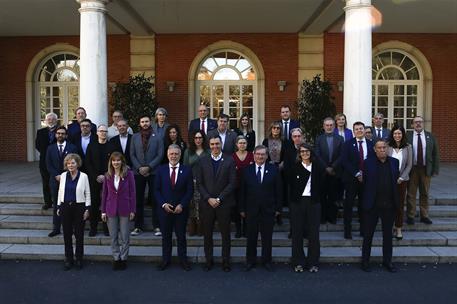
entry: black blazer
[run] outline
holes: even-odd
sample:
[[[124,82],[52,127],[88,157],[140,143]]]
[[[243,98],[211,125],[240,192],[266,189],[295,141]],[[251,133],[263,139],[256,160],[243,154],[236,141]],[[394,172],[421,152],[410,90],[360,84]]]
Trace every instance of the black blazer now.
[[[355,178],[355,176],[359,170],[359,155],[357,139],[354,137],[343,144],[341,161],[343,168],[343,181],[350,181]],[[367,158],[374,157],[373,143],[366,139],[367,149]]]
[[[49,133],[50,131],[48,127],[46,127],[38,130],[37,131],[35,142],[35,146],[36,150],[40,153],[39,164],[40,169],[46,169],[46,156],[47,150],[49,145],[56,142],[55,133],[55,128],[51,135]]]
[[[119,152],[123,154],[126,160],[127,165],[130,167],[132,166],[130,156],[130,147],[132,135],[128,133],[128,137],[126,145],[125,151],[122,150],[122,146],[120,140],[120,136],[118,135],[111,138],[109,142],[110,142],[111,152]]]
[[[208,200],[210,198],[218,198],[222,201],[218,208],[230,208],[235,206],[235,195],[234,193],[237,183],[235,164],[232,155],[223,154],[223,155],[216,174],[214,173],[211,155],[204,156],[199,161],[199,166],[197,166],[197,184],[201,197],[200,205],[205,207],[209,207]]]
[[[190,121],[189,126],[188,132],[190,133],[193,132],[200,130],[201,125],[200,124],[200,118],[197,118]],[[217,128],[217,121],[208,117],[207,120],[207,133],[212,130]]]
[[[276,211],[280,212],[282,207],[282,201],[283,197],[282,192],[282,185],[281,176],[276,166],[267,162],[265,164],[263,180],[261,184],[258,183],[256,174],[257,170],[256,164],[254,163],[243,169],[241,177],[239,197],[239,208],[240,212],[252,212],[257,213],[260,207],[267,212],[272,214]]]
[[[67,141],[63,152],[62,157],[60,157],[57,143],[48,146],[46,154],[46,166],[51,178],[53,179],[57,176],[64,172],[63,161],[66,155],[70,153],[77,153],[77,147],[72,144],[68,141]]]
[[[77,154],[81,157],[82,161],[82,165],[80,169],[83,172],[87,173],[86,166],[86,157],[87,151],[86,149],[86,154],[83,153],[83,151],[81,143],[81,134],[79,134],[74,140],[73,145],[75,145],[77,149]],[[87,148],[88,150],[90,143],[94,142],[98,142],[98,137],[95,133],[91,133],[90,140],[90,142]]]
[[[225,154],[229,154],[229,155],[233,154],[236,150],[236,141],[237,135],[234,131],[227,129],[226,134],[225,142],[223,146],[222,152]],[[219,135],[219,133],[217,129],[213,129],[215,130],[208,131],[207,138],[211,138],[210,137],[215,135]]]
[[[255,148],[256,136],[255,132],[253,129],[252,131],[247,133],[245,137],[246,137],[247,141],[247,151],[252,152],[253,152],[254,148]],[[242,130],[238,129],[234,129],[235,133],[239,136],[240,135],[244,135]]]
[[[291,169],[294,165],[297,160],[297,153],[298,151],[292,141],[283,140],[284,146],[284,158],[283,156],[284,164],[284,169],[287,170]]]
[[[78,138],[80,138],[81,131],[79,122],[76,120],[72,120],[72,121],[67,127],[67,139],[75,145]],[[97,130],[97,126],[93,123],[91,123],[91,132],[92,134],[96,134]]]
[[[85,161],[85,166],[88,176],[90,180],[94,180],[99,175],[103,175],[107,172],[108,168],[108,162],[112,150],[111,145],[108,141],[103,147],[98,141],[91,141],[87,148],[87,151]]]
[[[325,133],[320,135],[316,138],[315,145],[315,151],[316,155],[320,160],[326,167],[332,167],[337,173],[341,171],[341,155],[344,139],[340,136],[332,133],[333,141],[333,149],[332,158],[329,162],[329,151],[326,137],[327,137]]]
[[[311,199],[313,203],[320,203],[321,199],[321,191],[325,169],[322,165],[320,161],[313,161],[312,164],[311,174],[304,168],[301,162],[296,162],[287,173],[289,185],[290,185],[290,200],[293,202],[299,202],[307,183],[310,176],[311,176]]]

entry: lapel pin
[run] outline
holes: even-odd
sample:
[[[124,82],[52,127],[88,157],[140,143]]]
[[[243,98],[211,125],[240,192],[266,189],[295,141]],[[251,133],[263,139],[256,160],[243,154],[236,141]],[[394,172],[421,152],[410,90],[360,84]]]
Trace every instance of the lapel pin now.
[[[267,171],[266,169],[265,174],[268,173],[268,169]]]

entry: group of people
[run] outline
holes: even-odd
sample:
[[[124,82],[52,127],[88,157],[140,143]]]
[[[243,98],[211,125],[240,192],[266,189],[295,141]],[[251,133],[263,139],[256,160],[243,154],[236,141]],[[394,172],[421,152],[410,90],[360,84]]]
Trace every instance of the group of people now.
[[[438,146],[432,134],[424,130],[423,118],[418,116],[413,119],[413,131],[407,134],[404,128],[396,125],[390,130],[383,127],[384,117],[379,113],[374,116],[372,128],[356,121],[348,130],[345,115],[341,114],[323,119],[323,133],[316,138],[313,146],[306,142],[299,121],[291,119],[290,106],[281,106],[281,118],[270,125],[267,136],[258,146],[249,115],[243,114],[235,131],[228,128],[229,116],[222,114],[215,120],[209,118],[207,105],[199,105],[198,118],[191,121],[188,128],[188,145],[184,141],[179,125],[169,123],[166,109],[158,107],[153,120],[147,113],[139,118],[139,131],[134,134],[120,111],[114,111],[112,126],[94,125],[86,116],[86,111],[81,107],[76,110],[75,119],[67,128],[57,125],[57,117],[53,112],[46,115],[46,127],[37,131],[36,147],[40,154],[40,171],[43,183],[44,209],[54,208],[53,228],[48,237],[58,235],[63,228],[65,247],[65,269],[82,268],[84,228],[85,219],[90,221],[89,237],[95,236],[101,221],[105,236],[111,236],[114,270],[126,269],[130,236],[140,235],[145,230],[144,215],[146,185],[148,190],[148,200],[152,207],[152,228],[154,236],[162,236],[162,260],[157,269],[164,270],[171,264],[173,230],[176,235],[179,261],[182,268],[187,271],[191,269],[187,256],[186,230],[190,236],[203,234],[205,259],[204,270],[209,271],[214,267],[213,236],[216,221],[222,238],[222,270],[230,272],[231,222],[235,222],[235,237],[246,237],[246,272],[257,265],[257,243],[259,232],[261,239],[261,266],[272,272],[272,237],[275,223],[281,226],[283,206],[289,206],[293,271],[318,272],[320,252],[319,226],[326,223],[336,224],[339,201],[343,203],[344,238],[352,239],[353,207],[357,206],[360,234],[363,238],[362,269],[368,272],[372,239],[379,217],[382,221],[383,239],[383,264],[389,272],[397,270],[392,263],[392,238],[402,239],[405,196],[407,192],[407,223],[413,225],[416,214],[416,192],[419,187],[421,223],[433,224],[428,215],[428,192],[431,176],[438,174],[439,168]],[[306,258],[303,247],[303,238],[308,239],[308,253]],[[72,235],[76,238],[76,250],[73,254]],[[131,232],[130,221],[135,221]]]

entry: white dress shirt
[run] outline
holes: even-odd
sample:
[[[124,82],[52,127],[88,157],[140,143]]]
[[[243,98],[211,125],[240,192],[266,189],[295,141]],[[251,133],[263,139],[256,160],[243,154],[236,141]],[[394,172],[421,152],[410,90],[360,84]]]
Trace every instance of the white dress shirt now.
[[[364,156],[364,160],[366,159],[368,154],[368,150],[366,140],[365,138],[361,139],[360,140],[356,138],[357,149],[359,150],[359,141],[362,141],[362,144]]]
[[[399,161],[399,170],[401,167],[403,159],[402,161],[403,154],[402,151],[403,150],[402,148],[398,150],[398,153],[397,153],[395,148],[393,149],[392,150],[392,154],[391,156]]]
[[[218,130],[219,136],[221,137],[222,145],[221,147],[223,150],[224,146],[227,132],[227,129],[224,133],[220,133]]]
[[[110,127],[108,127],[107,139],[109,140],[115,136],[119,135],[119,132],[117,126],[116,127],[113,123]],[[128,127],[128,134],[133,134],[133,129],[132,131],[131,127]]]
[[[418,135],[419,133],[415,131],[413,133],[413,140],[414,158],[413,162],[415,166],[417,163],[417,149]],[[426,161],[426,142],[425,131],[423,131],[420,133],[423,150],[423,162],[424,166],[426,164],[425,159]]]
[[[171,179],[171,178],[173,170],[172,168],[175,167],[175,179],[174,184],[176,184],[178,176],[179,170],[179,161],[174,167],[170,162],[169,165],[169,171],[170,181]]]
[[[260,166],[262,168],[260,169],[261,175],[261,183],[263,182],[265,171],[265,163]],[[255,173],[257,177],[257,171],[258,173],[259,164],[258,166],[255,162]]]
[[[122,148],[123,153],[125,153],[127,145],[128,137],[128,135],[122,136],[121,134],[119,137],[121,146]]]
[[[202,123],[203,121],[204,123],[204,130],[203,130],[205,134],[207,134],[208,126],[208,119],[206,118],[204,119],[200,119],[200,124],[199,129],[201,129]]]
[[[312,163],[311,163],[308,165],[307,165],[302,162],[302,166],[310,173],[307,183],[304,190],[302,194],[302,196],[305,196],[310,197],[311,195],[311,182],[312,176],[311,178],[312,167]]]
[[[66,141],[62,142],[64,143],[57,143],[59,142],[56,143],[59,153],[60,151],[60,146],[62,146],[62,153],[65,149],[66,145]]]
[[[116,175],[114,175],[114,186],[116,190],[118,190],[120,181],[120,176]]]

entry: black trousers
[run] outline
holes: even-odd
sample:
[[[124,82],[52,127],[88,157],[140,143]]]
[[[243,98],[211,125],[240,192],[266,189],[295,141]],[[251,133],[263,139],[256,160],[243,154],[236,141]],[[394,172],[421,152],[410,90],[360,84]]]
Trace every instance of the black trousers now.
[[[258,235],[260,231],[262,248],[261,257],[262,263],[269,263],[272,259],[272,237],[275,218],[274,212],[269,212],[260,206],[254,210],[248,210],[246,213],[247,241],[246,254],[246,262],[256,264],[257,254],[257,245]]]
[[[327,174],[322,185],[321,202],[321,221],[328,221],[332,222],[336,221],[338,209],[336,205],[336,201],[338,197],[338,190],[337,188],[338,184],[338,180],[336,176],[332,176]]]
[[[292,263],[294,266],[299,265],[307,265],[308,267],[317,266],[319,261],[320,253],[320,248],[319,231],[321,214],[321,205],[318,203],[312,203],[310,197],[303,197],[297,202],[291,202],[290,207],[291,232],[292,244]],[[304,230],[306,230],[308,241],[308,258],[305,264],[305,255],[303,247]]]
[[[45,204],[52,205],[52,199],[50,185],[49,180],[50,182],[50,175],[45,166],[39,166],[42,183],[42,189],[44,201]]]
[[[360,226],[360,232],[363,233],[363,218],[361,208],[360,206],[363,199],[363,183],[360,183],[357,178],[353,177],[350,181],[345,181],[346,196],[344,202],[344,211],[343,215],[344,219],[344,227],[345,231],[351,231],[352,229],[353,208],[356,196],[358,199],[357,210],[359,218]]]
[[[65,248],[65,257],[69,260],[73,260],[74,256],[79,260],[81,260],[83,256],[84,238],[84,226],[85,222],[83,218],[85,210],[85,203],[63,203],[61,206],[62,225],[63,229]],[[73,253],[72,236],[74,234],[76,242],[76,246],[75,253]]]
[[[179,259],[182,261],[187,261],[187,249],[186,232],[186,228],[188,216],[188,210],[184,210],[179,214],[170,214],[163,211],[157,211],[161,213],[159,217],[160,227],[162,234],[162,258],[164,262],[170,262],[172,254],[172,235],[174,230],[177,240],[177,248]]]
[[[159,228],[159,222],[156,210],[156,205],[153,193],[153,186],[154,176],[150,175],[146,177],[138,174],[134,176],[135,180],[136,196],[136,207],[135,224],[135,228],[139,228],[143,230],[144,228],[144,195],[147,184],[148,188],[148,200],[151,201],[152,207],[152,223],[154,228]]]
[[[395,208],[383,208],[381,209],[376,207],[369,210],[364,210],[363,214],[365,218],[364,231],[364,235],[362,249],[362,263],[368,263],[370,259],[371,254],[371,250],[373,235],[375,231],[379,217],[381,220],[383,240],[383,263],[391,263],[392,257],[392,229],[395,217]]]
[[[58,197],[59,183],[55,178],[56,177],[50,177],[49,181],[49,185],[51,190],[51,194],[53,207],[53,231],[58,232],[60,232],[61,228],[61,217],[57,215],[57,208],[58,210],[57,201]]]
[[[204,242],[204,249],[205,253],[206,261],[213,261],[213,234],[215,221],[217,220],[222,239],[222,257],[224,262],[229,262],[230,258],[231,240],[230,229],[231,211],[232,207],[221,207],[213,208],[206,202],[201,202],[200,207],[200,214],[203,228]]]

